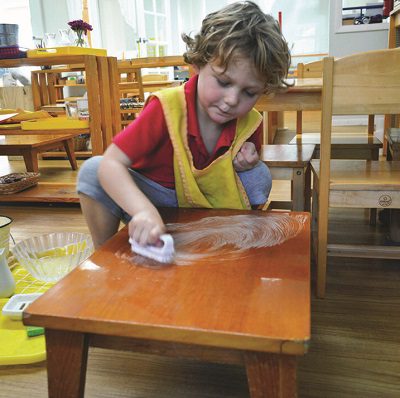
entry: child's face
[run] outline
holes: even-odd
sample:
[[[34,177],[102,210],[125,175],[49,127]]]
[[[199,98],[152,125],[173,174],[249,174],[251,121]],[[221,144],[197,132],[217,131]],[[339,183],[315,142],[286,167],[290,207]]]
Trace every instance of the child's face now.
[[[201,112],[208,117],[215,123],[222,124],[242,116],[249,112],[253,107],[257,100],[264,90],[264,84],[259,78],[253,65],[250,61],[244,58],[237,58],[230,63],[225,71],[223,67],[219,66],[217,62],[211,62],[205,65],[198,70],[199,74],[197,93],[197,102]]]

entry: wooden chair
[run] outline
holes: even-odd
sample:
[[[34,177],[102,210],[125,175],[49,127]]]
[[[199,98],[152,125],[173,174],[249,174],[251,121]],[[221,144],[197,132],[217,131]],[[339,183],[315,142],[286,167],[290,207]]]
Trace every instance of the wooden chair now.
[[[317,297],[325,297],[327,255],[355,257],[400,259],[400,247],[360,245],[356,246],[328,244],[328,207],[373,208],[383,208],[400,209],[400,161],[335,160],[331,160],[331,135],[333,115],[376,114],[400,114],[400,49],[393,49],[361,53],[335,60],[331,57],[323,59],[323,76],[320,160],[311,161],[314,180],[313,199],[313,215],[314,227],[313,240],[317,266]]]
[[[322,64],[322,60],[319,60],[311,62],[305,64],[300,62],[297,66],[297,78],[322,78],[323,76]],[[302,134],[302,111],[298,111],[296,115],[296,134]],[[374,135],[374,115],[368,115],[368,128],[367,130],[369,135]]]

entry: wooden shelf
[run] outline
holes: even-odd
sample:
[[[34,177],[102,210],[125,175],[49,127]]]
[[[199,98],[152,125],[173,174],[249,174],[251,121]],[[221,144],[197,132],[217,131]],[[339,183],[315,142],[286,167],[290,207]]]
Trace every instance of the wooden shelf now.
[[[89,128],[80,128],[78,129],[64,129],[54,130],[56,129],[48,130],[34,130],[10,129],[0,130],[0,135],[52,135],[56,135],[73,133],[82,134],[86,134],[90,133],[90,132]]]
[[[12,195],[0,195],[0,202],[14,203],[18,202],[47,203],[79,203],[79,198],[76,189],[76,184],[64,183],[47,183],[38,181],[40,182],[35,186]]]
[[[137,114],[141,112],[143,108],[144,107],[140,107],[140,108],[123,109],[121,109],[120,113],[123,114],[130,114],[132,113]]]
[[[55,88],[72,87],[86,87],[86,84],[55,84],[54,86]]]
[[[47,55],[42,57],[34,58],[4,59],[0,60],[0,68],[12,68],[24,66],[52,66],[52,69],[32,70],[32,91],[35,109],[40,109],[43,105],[64,103],[67,99],[63,98],[63,87],[67,87],[61,79],[62,72],[79,71],[86,73],[85,84],[70,87],[85,87],[87,92],[88,106],[90,115],[89,128],[81,133],[90,132],[91,136],[93,155],[101,155],[112,140],[112,137],[120,130],[119,98],[115,87],[117,83],[114,79],[117,69],[117,58],[100,55],[63,55],[53,56]]]
[[[66,152],[62,151],[49,151],[41,154],[41,158],[43,159],[56,158],[60,159],[67,158],[67,156]],[[75,151],[75,154],[76,158],[88,158],[92,156],[92,152],[90,151]]]
[[[69,65],[84,64],[88,57],[96,57],[93,55],[66,55],[64,56],[51,56],[32,58],[3,59],[1,61],[1,66],[7,68],[25,66],[40,66],[47,65],[45,66],[60,65]],[[52,71],[56,71],[57,74],[60,69],[52,69]]]

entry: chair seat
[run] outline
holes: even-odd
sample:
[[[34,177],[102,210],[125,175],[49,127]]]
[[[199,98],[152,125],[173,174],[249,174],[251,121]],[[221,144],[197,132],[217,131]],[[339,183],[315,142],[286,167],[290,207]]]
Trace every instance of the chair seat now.
[[[307,166],[312,159],[315,147],[314,145],[296,145],[274,144],[272,145],[262,145],[261,160],[265,162],[270,167],[302,167]]]
[[[358,133],[354,134],[333,133],[331,137],[331,159],[354,159],[379,160],[379,149],[383,147],[382,143],[378,138],[373,135],[362,134]],[[296,136],[288,143],[292,145],[300,145],[313,144],[316,146],[314,156],[315,159],[320,157],[320,133],[304,133]]]
[[[354,160],[341,160],[331,160],[329,204],[332,207],[374,208],[396,208],[400,207],[400,161],[376,161]],[[320,160],[312,160],[311,165],[314,178],[314,188],[318,191],[319,184]]]
[[[332,146],[337,145],[344,145],[348,147],[357,147],[361,145],[377,146],[382,147],[382,143],[376,136],[372,135],[356,133],[333,133],[331,137],[331,142]],[[295,136],[288,144],[309,144],[320,145],[320,137],[321,137],[319,133],[303,133]]]

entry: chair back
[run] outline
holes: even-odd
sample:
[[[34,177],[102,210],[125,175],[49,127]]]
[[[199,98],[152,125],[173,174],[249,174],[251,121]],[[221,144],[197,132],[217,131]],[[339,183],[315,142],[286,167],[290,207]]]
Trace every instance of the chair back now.
[[[400,110],[400,49],[386,49],[388,50],[373,51],[350,56],[334,61],[331,58],[324,61],[324,82],[323,91],[326,90],[332,91],[332,104],[332,114],[337,115],[362,114],[397,114]]]
[[[311,62],[305,64],[300,62],[297,66],[297,77],[300,78],[321,78],[322,76],[322,60],[319,60]]]
[[[320,196],[323,195],[328,201],[330,174],[331,143],[332,115],[360,115],[383,114],[400,114],[400,49],[386,49],[360,53],[338,59],[328,57],[323,59],[323,77],[321,131],[320,162]]]

